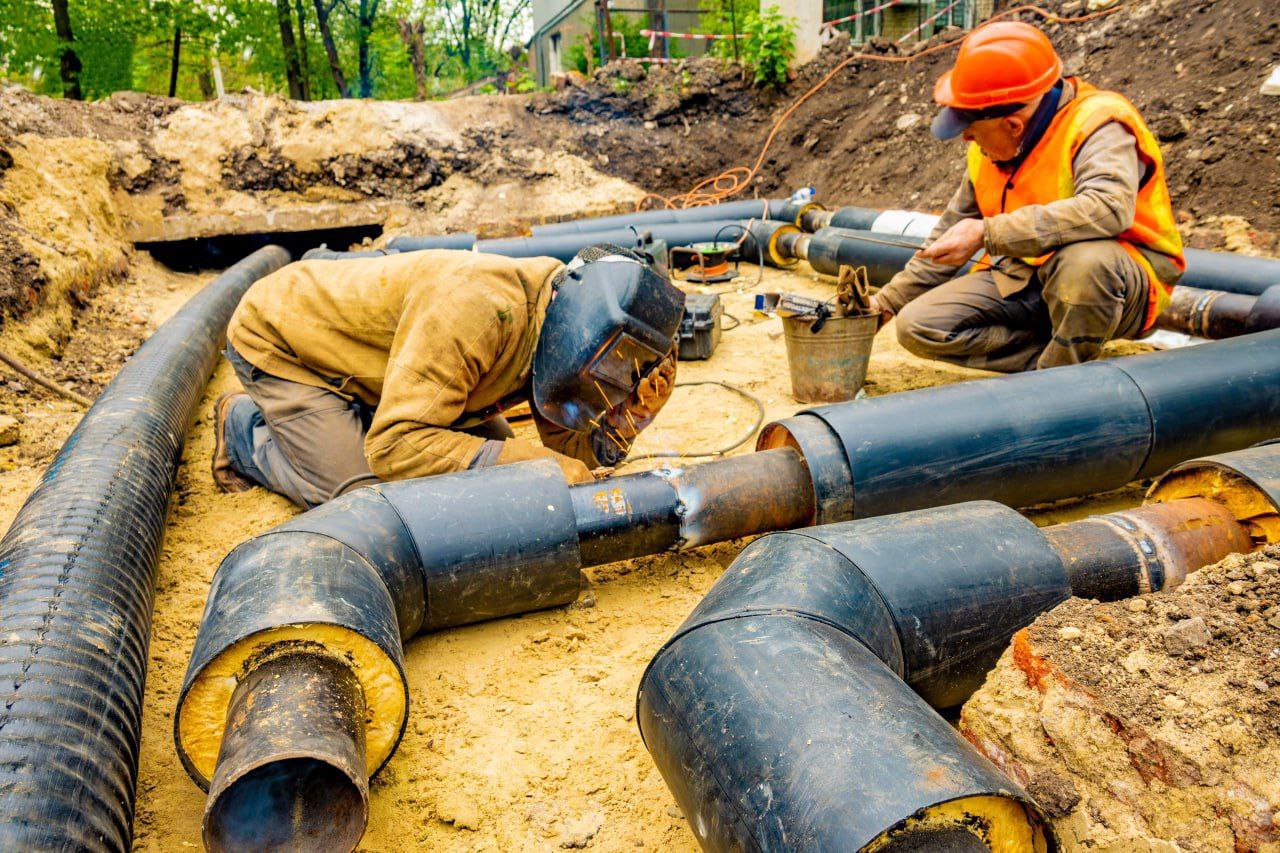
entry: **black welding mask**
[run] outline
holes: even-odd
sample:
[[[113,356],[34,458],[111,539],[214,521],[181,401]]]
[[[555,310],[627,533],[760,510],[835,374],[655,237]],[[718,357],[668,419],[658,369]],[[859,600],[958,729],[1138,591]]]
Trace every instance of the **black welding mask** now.
[[[589,431],[606,411],[625,400],[648,373],[671,351],[684,309],[685,295],[638,255],[616,246],[606,244],[582,250],[557,276],[555,295],[549,305],[533,360],[532,383],[534,405],[543,416],[566,429]]]

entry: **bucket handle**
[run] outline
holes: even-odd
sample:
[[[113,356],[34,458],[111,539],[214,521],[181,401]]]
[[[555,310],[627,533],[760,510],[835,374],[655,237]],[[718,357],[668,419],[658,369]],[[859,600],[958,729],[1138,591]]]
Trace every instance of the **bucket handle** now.
[[[810,328],[811,335],[819,333],[824,326],[828,318],[832,316],[832,310],[825,302],[817,307],[815,313],[817,318]]]

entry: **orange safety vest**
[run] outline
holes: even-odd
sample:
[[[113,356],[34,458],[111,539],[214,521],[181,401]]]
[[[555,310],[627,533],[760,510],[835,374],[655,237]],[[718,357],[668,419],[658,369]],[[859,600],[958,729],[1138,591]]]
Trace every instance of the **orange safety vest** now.
[[[1146,257],[1138,250],[1139,246],[1169,256],[1180,270],[1185,270],[1182,241],[1175,224],[1160,146],[1133,104],[1118,93],[1100,90],[1075,78],[1067,78],[1076,88],[1076,97],[1059,109],[1040,141],[1012,175],[1003,171],[973,143],[968,148],[968,171],[982,216],[990,217],[1031,205],[1042,205],[1075,196],[1073,162],[1080,147],[1089,136],[1109,121],[1120,122],[1135,138],[1139,159],[1146,168],[1145,179],[1138,190],[1134,222],[1117,239],[1147,273],[1149,285],[1148,308],[1144,329],[1150,328],[1159,314],[1168,306],[1173,285],[1160,281]],[[1053,255],[1049,253],[1037,258],[1023,258],[1025,262],[1038,267]]]

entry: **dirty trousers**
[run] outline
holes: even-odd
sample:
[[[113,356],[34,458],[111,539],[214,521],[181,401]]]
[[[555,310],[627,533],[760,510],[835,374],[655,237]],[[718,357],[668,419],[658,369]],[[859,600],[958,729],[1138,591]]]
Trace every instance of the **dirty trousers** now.
[[[1107,340],[1137,337],[1143,330],[1148,301],[1148,285],[1145,271],[1114,239],[1073,243],[1060,249],[1036,271],[1024,289],[1002,298],[991,270],[972,273],[935,287],[906,305],[897,316],[896,327],[899,340],[907,350],[919,356],[997,372],[1016,372],[1084,362],[1096,357]]]
[[[381,482],[371,471],[364,452],[364,440],[374,413],[369,407],[323,389],[275,377],[250,364],[229,344],[224,352],[250,399],[240,399],[228,412],[224,428],[227,452],[234,469],[255,483],[283,495],[302,507],[312,508],[355,488]],[[466,432],[497,440],[514,436],[504,419],[496,418]]]

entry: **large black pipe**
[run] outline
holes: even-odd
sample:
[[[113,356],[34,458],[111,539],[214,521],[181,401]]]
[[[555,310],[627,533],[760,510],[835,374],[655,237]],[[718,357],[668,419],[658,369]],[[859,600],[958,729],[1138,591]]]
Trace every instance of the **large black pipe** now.
[[[749,233],[736,255],[744,261],[752,262],[762,258],[766,264],[773,266],[787,266],[795,263],[795,257],[781,253],[777,247],[780,235],[798,232],[798,227],[785,222],[738,220],[714,220],[683,223],[663,223],[598,231],[553,234],[539,236],[475,241],[471,248],[477,251],[513,257],[554,257],[566,263],[585,247],[600,243],[612,243],[627,247],[638,246],[643,235],[664,241],[670,246],[688,246],[695,243],[716,241],[733,242],[739,239],[745,230]],[[402,236],[389,240],[388,249],[396,251],[413,251],[441,247],[435,244],[437,239]]]
[[[1260,296],[1273,285],[1280,284],[1280,259],[1256,257],[1227,252],[1215,252],[1187,247],[1184,251],[1187,268],[1178,283],[1185,287]],[[799,224],[807,231],[818,231],[829,226],[873,232],[883,237],[891,235],[900,238],[924,238],[936,219],[934,215],[907,211],[881,211],[857,206],[830,211],[816,212],[802,218]]]
[[[175,720],[179,751],[192,776],[205,786],[219,765],[219,745],[236,681],[274,647],[306,640],[354,663],[369,709],[367,768],[376,772],[398,742],[406,708],[400,643],[419,630],[457,625],[572,601],[580,566],[811,523],[841,520],[991,495],[1026,504],[1123,485],[1148,467],[1254,442],[1280,422],[1280,331],[1168,354],[1142,356],[916,392],[814,410],[768,427],[756,455],[567,488],[554,464],[547,462],[389,484],[352,493],[237,548],[218,569]],[[309,775],[301,772],[285,785],[304,806]],[[281,734],[277,764],[296,757],[296,737]],[[324,777],[343,789],[350,774],[335,770]],[[207,821],[229,813],[211,798]],[[206,822],[206,840],[226,836]],[[348,790],[333,795],[355,803],[361,796]],[[347,837],[349,827],[334,826],[332,837]],[[316,750],[316,756],[344,753],[335,747]],[[236,797],[234,779],[219,792]]]
[[[1156,328],[1212,339],[1222,339],[1280,327],[1280,284],[1272,286],[1258,296],[1199,289],[1180,285],[1173,289],[1171,303],[1156,321]]]
[[[349,849],[360,839],[366,815],[367,778],[390,758],[403,732],[408,704],[401,645],[413,634],[570,603],[578,596],[580,567],[621,558],[619,554],[647,554],[807,524],[813,519],[812,488],[797,452],[785,449],[688,468],[674,468],[569,488],[556,464],[545,461],[379,485],[350,493],[239,546],[224,559],[215,576],[175,715],[175,736],[180,757],[193,779],[210,793],[202,832],[210,849],[235,849],[233,840],[282,831],[285,844],[314,850],[315,837]],[[260,666],[300,647],[317,658],[314,679],[298,673],[294,680],[320,685],[317,702],[345,695],[327,660],[345,661],[361,688],[360,702],[349,714],[366,721],[359,768],[351,760],[354,733],[332,725],[333,712],[249,700],[263,689],[239,686]],[[309,817],[326,799],[354,805]],[[273,796],[251,798],[266,779]],[[229,732],[259,733],[228,741]],[[253,799],[258,808],[240,807]]]
[[[816,408],[764,428],[758,447],[798,446],[812,470],[840,470],[841,476],[815,480],[820,523],[866,517],[976,499],[990,499],[1018,507],[1115,488],[1153,475],[1197,454],[1234,450],[1271,437],[1280,429],[1280,329],[1180,350],[1144,354],[951,385]]]
[[[1252,497],[1275,516],[1280,503],[1280,445],[1182,465],[1180,496],[1168,502],[1039,530],[1008,507],[983,501],[765,536],[748,546],[654,658],[642,678],[637,698],[640,734],[705,850],[1048,850],[1056,842],[1030,798],[929,709],[958,706],[979,686],[1015,631],[1072,594],[1111,599],[1177,586],[1189,571],[1254,546],[1243,518],[1212,490],[1185,486],[1192,472],[1216,467],[1252,477]]]
[[[288,263],[286,251],[268,246],[230,268],[163,324],[124,366],[77,426],[13,521],[0,547],[0,847],[6,850],[127,850],[130,846],[154,575],[171,491],[186,431],[214,365],[227,322],[242,294],[255,280]]]
[[[822,210],[819,205],[785,199],[753,199],[687,208],[656,209],[553,223],[533,227],[530,232],[535,236],[547,236],[572,233],[585,233],[633,227],[646,228],[657,224],[688,223],[717,220],[756,219],[781,221],[800,226],[802,216],[809,211]]]

